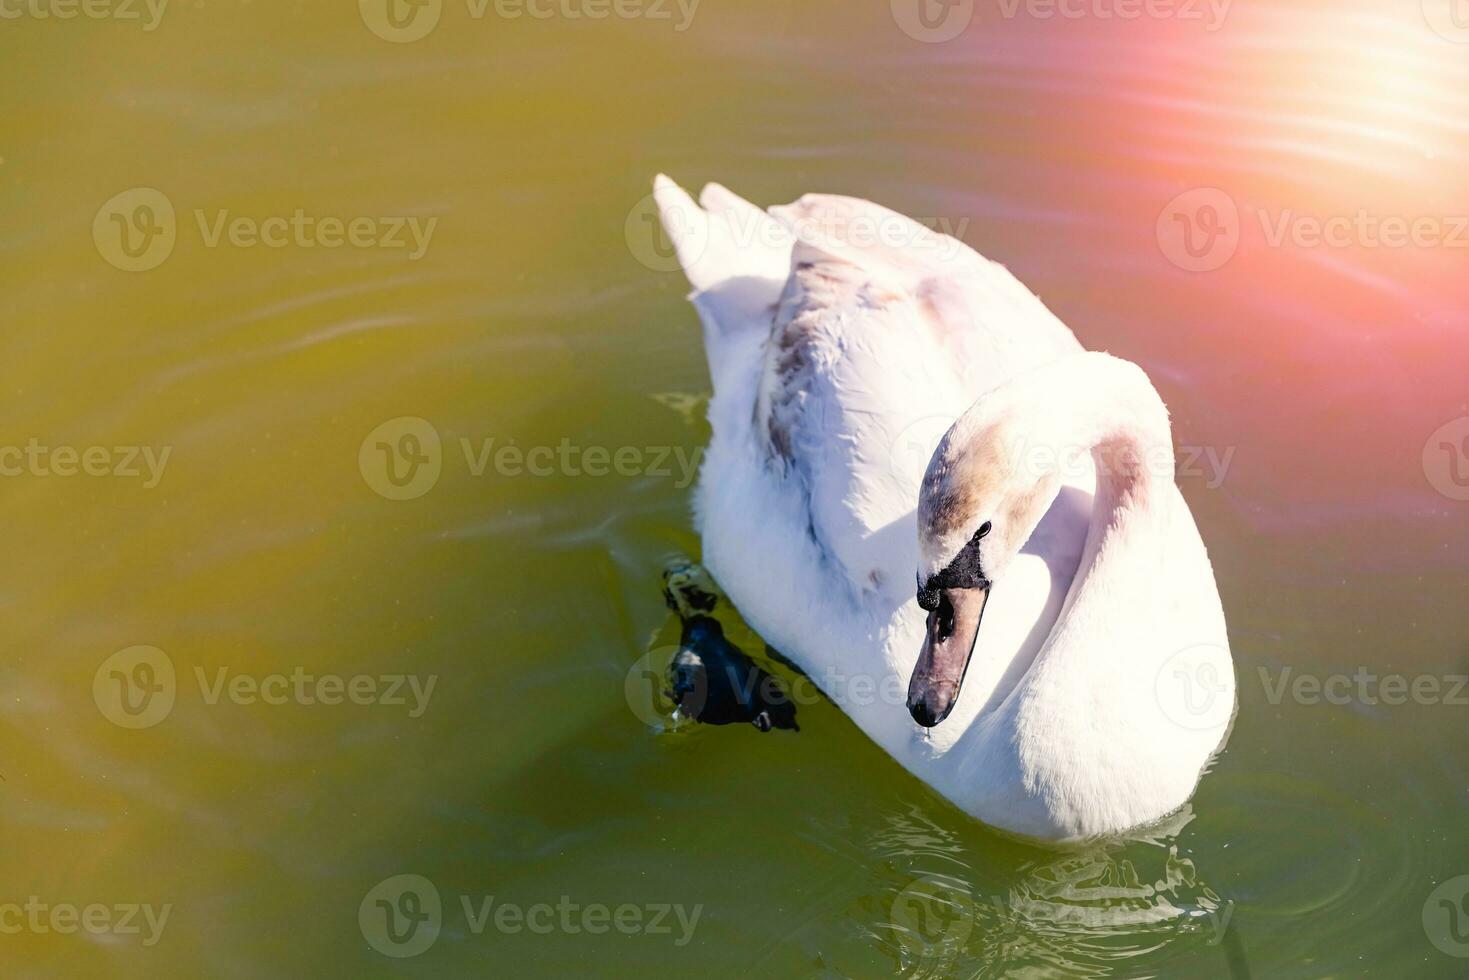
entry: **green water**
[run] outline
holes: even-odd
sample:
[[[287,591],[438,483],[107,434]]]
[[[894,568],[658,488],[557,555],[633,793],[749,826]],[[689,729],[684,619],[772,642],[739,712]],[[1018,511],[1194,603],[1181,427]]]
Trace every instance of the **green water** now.
[[[940,44],[914,39],[887,3],[755,0],[635,8],[641,16],[514,18],[449,2],[424,38],[398,44],[375,34],[354,4],[202,1],[147,17],[45,17],[14,3],[0,24],[0,446],[0,542],[0,968],[7,977],[910,976],[1455,977],[1469,964],[1466,729],[1469,704],[1271,696],[1279,678],[1372,672],[1444,679],[1468,672],[1469,505],[1455,497],[1454,421],[1467,415],[1464,249],[1275,246],[1250,216],[1236,256],[1214,271],[1184,272],[1158,246],[1159,214],[1180,191],[1221,188],[1245,213],[1452,215],[1464,212],[1468,53],[1413,4],[1234,4],[1218,29],[1175,19],[1044,18],[981,3],[964,33]],[[1242,704],[1233,737],[1186,813],[1152,839],[1058,852],[1009,841],[973,822],[902,771],[827,702],[801,704],[799,733],[675,726],[639,693],[639,661],[659,666],[678,630],[658,591],[666,562],[698,555],[686,470],[706,441],[707,371],[685,285],[644,223],[650,176],[661,170],[692,186],[713,178],[766,205],[815,189],[857,194],[939,223],[1012,268],[1090,345],[1139,361],[1171,405],[1178,443],[1229,454],[1228,468],[1180,478],[1211,552],[1233,635]],[[725,608],[724,623],[748,653],[765,649]],[[387,473],[383,446],[429,462]]]

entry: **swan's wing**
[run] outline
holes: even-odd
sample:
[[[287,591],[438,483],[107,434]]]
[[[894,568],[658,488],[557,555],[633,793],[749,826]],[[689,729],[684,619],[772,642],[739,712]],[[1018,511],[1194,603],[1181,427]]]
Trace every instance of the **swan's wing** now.
[[[796,236],[790,275],[774,317],[755,408],[756,435],[787,479],[799,482],[809,497],[810,532],[859,596],[879,591],[898,599],[912,593],[917,541],[912,519],[922,474],[941,435],[978,395],[1014,374],[1081,349],[1071,332],[1007,271],[951,237],[933,232],[894,212],[853,198],[808,195],[792,205],[771,210]]]
[[[936,233],[889,209],[854,198],[812,194],[767,214],[717,184],[706,186],[697,203],[667,177],[655,180],[655,196],[663,222],[694,291],[691,297],[705,325],[705,344],[718,401],[744,401],[742,417],[751,421],[762,460],[806,500],[809,533],[857,597],[880,590],[896,598],[910,595],[917,554],[912,516],[923,471],[946,427],[980,394],[1017,372],[1081,349],[1068,329],[1004,268],[986,260],[952,237]]]
[[[837,195],[808,194],[790,205],[772,208],[770,213],[787,226],[805,248],[793,265],[817,255],[848,263],[900,289],[917,301],[923,322],[952,347],[975,397],[1018,372],[1083,349],[1070,330],[1026,287],[1002,265],[988,260],[956,238],[930,229],[901,214],[865,200]]]

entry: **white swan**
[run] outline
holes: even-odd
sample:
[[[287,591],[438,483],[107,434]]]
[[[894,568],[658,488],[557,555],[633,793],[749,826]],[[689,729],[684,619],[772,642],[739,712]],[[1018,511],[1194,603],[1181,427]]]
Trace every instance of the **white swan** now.
[[[801,666],[861,728],[909,770],[985,824],[1028,837],[1060,841],[1121,832],[1155,822],[1185,804],[1233,719],[1234,680],[1220,599],[1204,546],[1174,479],[1168,411],[1141,368],[1082,348],[1068,329],[1007,271],[958,242],[867,201],[815,194],[766,213],[717,185],[706,186],[698,203],[661,175],[654,195],[701,314],[714,392],[709,411],[712,433],[695,502],[707,566],[762,637]]]

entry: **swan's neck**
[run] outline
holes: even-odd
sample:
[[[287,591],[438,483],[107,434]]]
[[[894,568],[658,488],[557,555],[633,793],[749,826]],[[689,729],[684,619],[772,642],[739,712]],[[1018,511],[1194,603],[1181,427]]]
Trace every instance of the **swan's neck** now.
[[[1003,552],[991,567],[995,573],[994,610],[982,626],[963,686],[976,717],[997,709],[1024,678],[1049,662],[1077,675],[1082,658],[1099,666],[1115,645],[1096,643],[1096,638],[1126,636],[1131,624],[1118,619],[1139,611],[1137,593],[1157,586],[1173,501],[1173,458],[1167,410],[1146,376],[1136,365],[1091,352],[1070,357],[1018,378],[982,398],[953,432],[968,434],[967,447],[954,471],[964,470],[979,481],[993,480],[995,471],[1008,472],[1015,488],[1034,487],[1033,491],[1006,496],[1017,501],[1001,524],[1014,522],[1021,543],[1008,559]],[[1084,508],[1092,470],[1097,477],[1088,513]],[[994,496],[993,484],[980,483],[975,496]],[[1058,500],[1063,484],[1076,487]],[[956,522],[968,533],[974,522]]]
[[[1152,576],[1164,574],[1163,548],[1167,540],[1174,499],[1174,455],[1166,407],[1140,368],[1114,359],[1082,358],[1088,370],[1068,385],[1047,414],[1054,427],[1050,437],[1090,454],[1098,475],[1091,519],[1081,561],[1061,615],[1052,631],[1052,652],[1070,638],[1118,634],[1107,626],[1141,612],[1123,599],[1159,581]],[[1096,644],[1078,643],[1081,648],[1095,649]]]
[[[1113,389],[1113,400],[1099,404],[1095,401],[1106,396],[1094,391],[1085,393],[1092,410],[1077,433],[1077,445],[1089,448],[1097,472],[1097,485],[1089,541],[1100,546],[1111,536],[1138,531],[1165,514],[1171,501],[1175,463],[1166,411],[1150,385],[1144,393],[1132,391],[1128,385]]]

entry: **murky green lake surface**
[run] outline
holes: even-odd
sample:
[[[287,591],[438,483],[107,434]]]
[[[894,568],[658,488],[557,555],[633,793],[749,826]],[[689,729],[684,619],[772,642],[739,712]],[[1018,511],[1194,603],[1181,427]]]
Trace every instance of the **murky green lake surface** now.
[[[0,959],[6,977],[911,976],[1456,977],[1469,965],[1469,771],[1463,750],[1469,698],[1451,679],[1469,672],[1469,441],[1468,234],[1451,219],[1469,211],[1469,48],[1448,15],[1410,3],[1239,3],[1144,19],[980,2],[961,34],[933,44],[899,28],[903,3],[749,0],[618,7],[641,16],[513,18],[454,0],[388,21],[372,3],[174,2],[161,15],[45,17],[41,0],[0,21],[0,445],[0,542]],[[1154,839],[1058,852],[987,832],[900,769],[827,702],[801,705],[799,733],[672,725],[636,697],[639,659],[678,640],[658,582],[668,560],[698,556],[686,473],[707,436],[708,375],[685,285],[644,221],[650,176],[661,170],[692,186],[715,179],[766,205],[815,189],[866,196],[945,228],[1015,270],[1083,339],[1146,366],[1173,411],[1176,441],[1201,453],[1180,481],[1212,553],[1231,628],[1242,702],[1233,738],[1186,813]],[[1164,228],[1171,200],[1212,187],[1237,208],[1238,249],[1215,267],[1187,272]],[[1398,703],[1355,681],[1339,704],[1282,683],[1360,673],[1442,680],[1441,694]],[[1390,248],[1369,243],[1355,216],[1428,218],[1439,239]],[[384,470],[381,445],[429,454],[439,437],[438,470]],[[1353,219],[1345,244],[1313,243],[1300,220]],[[724,623],[748,653],[765,648],[726,608]],[[938,30],[964,6],[924,8]]]

